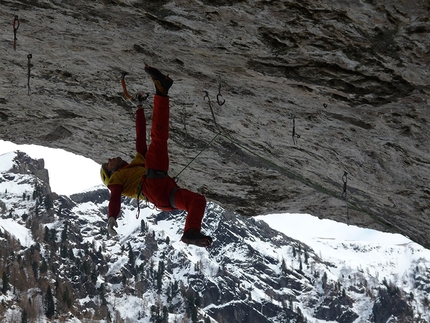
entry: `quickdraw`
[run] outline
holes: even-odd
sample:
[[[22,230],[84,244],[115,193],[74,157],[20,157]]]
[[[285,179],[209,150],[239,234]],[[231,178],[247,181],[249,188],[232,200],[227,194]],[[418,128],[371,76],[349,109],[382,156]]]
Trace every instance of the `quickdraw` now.
[[[14,39],[15,42],[17,39],[16,35],[20,25],[20,22],[17,15],[15,15],[13,23]]]
[[[219,127],[216,120],[214,111],[212,107],[212,105],[209,95],[208,91],[204,90],[203,92],[205,93],[204,100],[207,98],[210,109],[214,123],[216,127]]]
[[[221,82],[219,85],[219,90],[217,96],[217,101],[218,105],[220,105],[221,106],[225,104],[225,100],[222,96],[221,91]]]
[[[28,89],[28,95],[30,95],[30,89],[31,91],[30,85],[31,69],[31,68],[33,65],[31,64],[32,54],[28,54],[27,56],[28,60],[28,85],[27,83]]]
[[[300,135],[296,133],[295,124],[295,117],[296,119],[295,115],[292,115],[293,125],[292,133],[292,137],[294,145],[298,144],[297,143],[297,139],[300,138]]]
[[[221,135],[222,131],[221,127],[218,124],[216,120],[215,114],[212,106],[212,102],[210,98],[209,93],[208,91],[204,90],[205,95],[203,99],[206,100],[207,98],[213,121],[218,131],[206,146],[192,159],[190,161],[175,177],[173,177],[177,183],[178,179],[182,172],[186,170],[205,150],[209,148],[216,139]],[[217,98],[217,103],[220,107],[221,106],[225,103],[225,101],[222,96],[221,91],[221,84],[219,84]],[[185,122],[184,124],[184,129],[185,127]]]
[[[343,188],[342,199],[346,200],[347,196],[347,183],[348,179],[347,176],[348,174],[345,170],[343,177],[342,175],[343,184],[344,182]]]
[[[350,220],[349,209],[348,203],[347,200],[347,183],[348,179],[347,177],[348,173],[345,171],[344,170],[344,175],[342,176],[343,184],[343,192],[341,198],[346,201],[346,206],[347,224],[349,225]]]
[[[177,182],[178,182],[179,178],[183,171],[187,169],[204,151],[210,147],[215,140],[216,139],[221,135],[222,130],[220,126],[218,124],[215,117],[215,113],[212,106],[212,102],[208,91],[204,90],[203,93],[206,95],[203,97],[203,101],[204,100],[208,99],[209,108],[210,108],[212,116],[213,121],[215,125],[218,129],[218,131],[208,144],[192,159],[191,160],[173,179]],[[225,101],[221,93],[221,82],[218,87],[218,93],[216,99],[219,106],[222,106],[225,102]],[[185,122],[184,124],[184,129],[185,127]]]
[[[211,100],[208,91],[204,90],[203,92],[205,93],[204,100],[207,98],[209,106],[212,116],[215,125],[219,130],[220,128],[216,120],[215,114],[213,109]],[[225,104],[225,100],[222,95],[221,92],[221,84],[220,82],[218,89],[217,99],[217,103],[220,107],[221,106]]]

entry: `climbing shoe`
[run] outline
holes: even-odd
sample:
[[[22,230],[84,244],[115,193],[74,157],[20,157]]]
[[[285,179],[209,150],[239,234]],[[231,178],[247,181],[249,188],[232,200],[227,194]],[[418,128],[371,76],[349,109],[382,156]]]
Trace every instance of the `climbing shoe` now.
[[[191,228],[182,236],[181,241],[187,244],[190,244],[195,245],[199,247],[205,247],[207,248],[211,246],[212,242],[212,238],[201,233],[199,229]]]
[[[159,95],[168,97],[168,91],[172,85],[173,84],[173,80],[167,75],[167,76],[161,73],[158,69],[151,67],[145,63],[145,72],[149,74],[156,88],[156,94]]]

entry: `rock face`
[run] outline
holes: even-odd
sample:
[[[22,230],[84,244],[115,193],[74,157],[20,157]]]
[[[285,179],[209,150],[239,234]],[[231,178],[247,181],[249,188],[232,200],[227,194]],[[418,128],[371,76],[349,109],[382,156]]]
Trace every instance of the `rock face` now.
[[[46,183],[46,193],[50,193],[49,180],[49,175],[48,170],[43,167],[45,167],[45,163],[43,159],[34,159],[30,158],[27,154],[20,151],[16,151],[16,156],[13,161],[14,162],[13,167],[11,170],[12,173],[23,174],[30,174],[41,180],[42,182]]]
[[[43,159],[33,159],[25,153],[20,151],[16,151],[16,155],[13,161],[13,166],[9,173],[28,175],[33,175],[36,179],[37,183],[37,191],[36,195],[40,195],[45,197],[48,200],[52,203],[52,200],[56,198],[56,194],[51,192],[51,188],[49,184],[49,175],[48,170],[43,167],[45,167],[45,163]],[[26,180],[22,180],[22,182],[26,182]]]
[[[43,1],[3,1],[0,11],[4,31],[1,38],[4,49],[0,65],[0,138],[20,144],[29,143],[64,149],[90,158],[101,163],[111,156],[129,158],[134,155],[134,114],[130,104],[123,101],[120,81],[121,71],[128,70],[129,92],[152,92],[154,87],[143,71],[144,61],[159,68],[176,80],[171,90],[171,176],[180,173],[179,185],[204,193],[209,200],[245,215],[300,211],[357,225],[400,233],[429,248],[430,212],[430,132],[428,112],[430,90],[428,85],[430,36],[429,5],[426,1],[330,1],[155,1],[76,1],[72,4],[49,0]],[[15,14],[21,21],[14,50],[12,24]],[[346,201],[340,199],[345,187]],[[151,111],[148,107],[147,113],[149,125]]]

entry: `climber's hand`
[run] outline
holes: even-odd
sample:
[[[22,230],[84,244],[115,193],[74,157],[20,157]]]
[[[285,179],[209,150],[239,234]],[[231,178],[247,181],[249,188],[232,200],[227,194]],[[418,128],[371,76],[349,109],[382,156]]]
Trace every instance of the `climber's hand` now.
[[[115,236],[117,235],[117,231],[113,228],[116,227],[118,227],[117,221],[116,221],[115,217],[111,216],[108,220],[108,232],[111,236]]]

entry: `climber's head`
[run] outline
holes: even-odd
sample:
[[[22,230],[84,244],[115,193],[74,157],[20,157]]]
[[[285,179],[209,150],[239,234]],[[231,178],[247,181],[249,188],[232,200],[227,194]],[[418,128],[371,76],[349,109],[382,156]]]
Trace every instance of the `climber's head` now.
[[[121,157],[118,157],[109,159],[107,163],[103,163],[100,169],[100,175],[103,183],[107,186],[108,186],[110,179],[110,178],[114,172],[120,168],[124,162]]]

